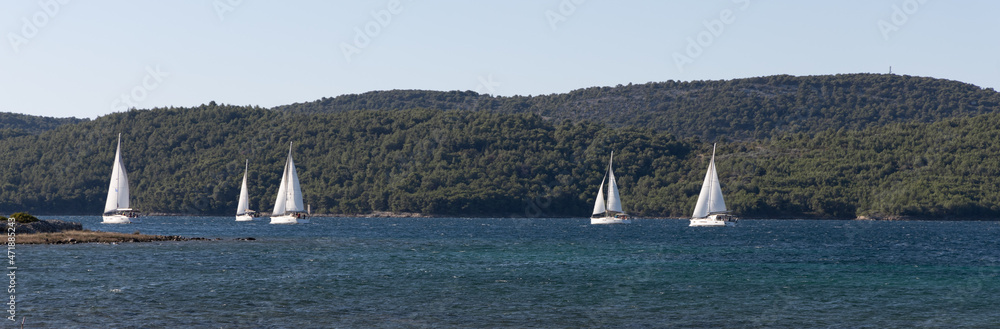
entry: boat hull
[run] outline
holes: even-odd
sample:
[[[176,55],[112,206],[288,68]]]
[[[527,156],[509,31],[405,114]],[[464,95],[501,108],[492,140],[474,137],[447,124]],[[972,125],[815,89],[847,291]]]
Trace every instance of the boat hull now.
[[[591,218],[591,224],[595,225],[600,224],[627,224],[631,223],[631,219],[624,218],[606,217],[601,217],[597,218]]]
[[[125,215],[117,214],[112,215],[102,215],[103,219],[102,224],[122,224],[139,223],[138,218],[130,217]]]
[[[253,217],[248,214],[244,214],[242,215],[237,215],[236,217],[236,221],[250,221],[254,220],[254,217]]]
[[[304,218],[300,218],[295,215],[286,215],[282,216],[274,216],[270,217],[270,224],[305,224],[309,223],[309,219]]]
[[[692,227],[716,227],[735,226],[737,220],[731,216],[725,215],[711,215],[705,218],[691,218],[689,226]]]

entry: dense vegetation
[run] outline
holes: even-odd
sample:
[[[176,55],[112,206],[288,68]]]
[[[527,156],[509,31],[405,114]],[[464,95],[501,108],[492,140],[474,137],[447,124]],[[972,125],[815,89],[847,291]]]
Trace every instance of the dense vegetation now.
[[[672,134],[673,129],[653,121],[671,117],[651,115],[647,123],[589,119],[585,116],[539,114],[535,111],[411,109],[327,111],[301,104],[275,109],[208,104],[195,108],[134,110],[56,127],[41,133],[0,136],[0,156],[5,159],[0,177],[0,212],[28,211],[44,214],[99,214],[104,205],[117,134],[122,133],[123,156],[131,181],[133,207],[148,213],[233,214],[245,159],[250,159],[251,207],[266,212],[271,209],[288,147],[291,142],[306,201],[318,213],[416,212],[441,215],[503,216],[587,216],[612,150],[615,154],[615,169],[626,211],[639,216],[688,216],[692,211],[711,152],[710,135],[724,135],[716,162],[729,208],[746,217],[801,217],[852,218],[857,217],[1000,218],[1000,121],[995,92],[949,81],[896,76],[858,75],[802,78],[776,77],[720,82],[664,83],[606,89],[592,88],[573,93],[629,94],[645,88],[656,91],[669,84],[692,89],[683,100],[698,95],[707,110],[733,114],[725,117],[754,123],[742,129],[731,125],[711,134]],[[797,96],[804,81],[818,81],[821,94],[829,94],[831,106],[810,117],[783,118],[775,108],[815,108],[823,98]],[[433,95],[478,95],[466,93],[413,92],[385,92],[413,96],[406,101],[438,108],[455,101]],[[740,106],[716,107],[729,99],[737,104],[766,100],[774,104],[751,111]],[[374,93],[318,101],[356,105]],[[704,129],[693,114],[673,118],[691,125],[689,132]],[[742,98],[732,94],[737,88],[758,88]],[[539,103],[570,94],[524,99]],[[487,97],[487,101],[504,103],[514,98]],[[371,107],[409,107],[406,102]],[[783,85],[795,92],[778,92]],[[899,88],[878,91],[896,83]],[[678,86],[672,94],[685,94]]]
[[[797,133],[762,141],[733,145],[742,149],[729,155],[719,165],[721,171],[728,164],[727,183],[729,201],[737,212],[745,214],[794,216],[808,214],[825,217],[843,217],[866,216],[878,218],[894,217],[961,218],[1000,218],[1000,114],[988,114],[970,118],[957,118],[931,124],[895,124],[858,131],[830,130],[812,135]]]
[[[67,124],[72,124],[86,121],[89,119],[67,118],[57,118],[34,116],[22,114],[0,112],[0,138],[11,137],[30,134],[35,134],[54,129],[59,126]]]
[[[348,95],[279,107],[278,109],[303,113],[325,113],[358,110],[391,110],[417,108],[470,110],[500,113],[532,113],[558,120],[588,120],[606,123],[615,127],[637,126],[667,132],[680,137],[700,137],[705,140],[715,140],[720,137],[736,140],[758,139],[786,133],[815,133],[832,127],[854,129],[904,122],[927,123],[954,117],[964,117],[1000,111],[1000,95],[993,90],[955,81],[911,76],[872,74],[804,76],[774,76],[720,81],[660,82],[614,87],[593,87],[562,94],[530,96],[497,97],[470,92],[442,92],[411,90],[379,91],[356,95]]]
[[[260,109],[222,106],[207,106],[191,109],[162,109],[122,113],[75,125],[68,125],[44,134],[0,140],[0,155],[9,160],[2,177],[0,211],[25,210],[41,213],[99,213],[104,203],[117,132],[123,132],[123,153],[132,183],[133,206],[147,212],[226,214],[234,211],[244,159],[250,159],[251,204],[269,211],[289,142],[292,142],[306,200],[320,213],[362,213],[378,210],[453,215],[540,216],[586,216],[612,150],[616,152],[616,171],[627,211],[644,216],[688,216],[701,183],[711,146],[693,139],[680,140],[654,130],[611,128],[597,123],[554,123],[535,115],[432,110],[368,111],[306,115]],[[927,124],[897,124],[857,131],[830,130],[812,135],[797,133],[766,140],[721,144],[717,162],[729,206],[744,216],[790,216],[853,217],[857,215],[967,217],[1000,215],[998,126],[1000,113]]]
[[[21,212],[11,214],[9,218],[13,218],[16,222],[24,224],[31,223],[39,221],[40,220],[36,217],[27,213]]]
[[[621,180],[653,179],[655,169],[668,174],[691,149],[667,135],[638,130],[607,129],[597,124],[553,124],[536,116],[429,110],[385,111],[359,111],[333,114],[301,115],[267,110],[222,106],[206,106],[193,109],[163,109],[115,114],[91,122],[67,126],[39,136],[24,136],[0,141],[0,155],[10,160],[0,186],[0,209],[26,209],[36,212],[100,213],[105,196],[117,131],[123,132],[123,154],[132,184],[133,207],[149,212],[173,212],[221,214],[233,212],[245,158],[251,162],[252,205],[269,211],[289,142],[292,142],[306,201],[318,212],[357,213],[381,210],[441,214],[516,215],[575,215],[588,206],[611,150],[617,150]]]

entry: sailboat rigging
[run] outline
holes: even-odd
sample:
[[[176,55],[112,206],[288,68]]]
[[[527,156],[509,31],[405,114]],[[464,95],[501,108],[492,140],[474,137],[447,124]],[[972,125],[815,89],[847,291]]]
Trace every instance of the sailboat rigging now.
[[[290,142],[289,152],[276,198],[274,209],[271,214],[271,224],[294,224],[309,223],[309,219],[306,217],[305,208],[303,204],[302,192],[292,156],[292,146]]]
[[[249,209],[249,199],[247,178],[248,174],[248,160],[246,160],[245,171],[242,182],[240,194],[238,202],[236,217],[236,221],[251,221],[254,219],[255,211]]]
[[[105,206],[103,216],[103,223],[112,224],[118,224],[139,223],[137,212],[130,208],[130,196],[127,172],[124,166],[121,154],[121,134],[119,134],[117,147]]]
[[[613,170],[613,151],[609,162],[609,166],[605,176],[602,180],[595,203],[591,218],[591,224],[607,224],[630,223],[631,221],[628,215],[623,211],[620,197]],[[608,195],[605,200],[604,187],[605,179],[608,183]]]
[[[722,193],[714,161],[716,147],[713,143],[713,152],[699,196],[689,226],[735,226],[737,219],[730,215],[726,208],[725,202]]]

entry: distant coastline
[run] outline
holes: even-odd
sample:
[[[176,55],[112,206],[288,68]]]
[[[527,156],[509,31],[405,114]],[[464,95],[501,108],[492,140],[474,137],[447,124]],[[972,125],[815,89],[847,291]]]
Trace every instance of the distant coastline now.
[[[856,220],[885,221],[1000,221],[1000,218],[990,217],[969,217],[965,216],[943,217],[903,216],[864,215],[850,218],[843,217],[797,216],[782,215],[778,216],[736,216],[741,219],[754,220],[843,220],[847,221]],[[406,212],[375,211],[370,213],[344,214],[337,214],[319,213],[308,215],[312,217],[351,218],[526,218],[522,216],[518,216],[490,214],[429,214]],[[184,216],[203,217],[223,217],[229,215],[176,213],[167,213],[155,212],[153,213],[142,213],[141,217],[152,216],[179,217]],[[689,220],[691,217],[649,216],[634,216],[638,219]],[[588,218],[588,216],[539,216],[536,218]],[[47,214],[44,216],[89,216],[93,214]],[[262,213],[256,218],[265,219],[269,217],[270,213]],[[0,228],[4,227],[1,223]]]
[[[408,212],[397,212],[375,211],[370,213],[352,214],[310,214],[311,217],[338,217],[361,218],[385,217],[388,218],[419,218],[446,217],[444,216],[439,216]],[[165,213],[156,212],[152,213],[142,213],[141,216],[226,216],[224,215],[192,214],[176,213]],[[258,218],[265,218],[270,216],[270,213],[259,213]]]

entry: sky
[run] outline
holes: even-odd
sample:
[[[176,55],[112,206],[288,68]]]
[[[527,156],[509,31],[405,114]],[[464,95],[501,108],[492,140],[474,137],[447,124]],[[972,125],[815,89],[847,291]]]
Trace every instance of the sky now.
[[[716,80],[787,74],[795,76],[858,73],[893,73],[955,80],[1000,90],[1000,19],[1000,1],[879,0],[798,1],[786,0],[653,1],[569,0],[490,0],[444,1],[420,0],[333,1],[195,0],[153,1],[9,0],[0,3],[0,111],[58,117],[94,118],[131,108],[190,107],[211,102],[268,107],[377,90],[407,89],[476,91],[501,96],[563,93],[586,87],[666,81]]]

